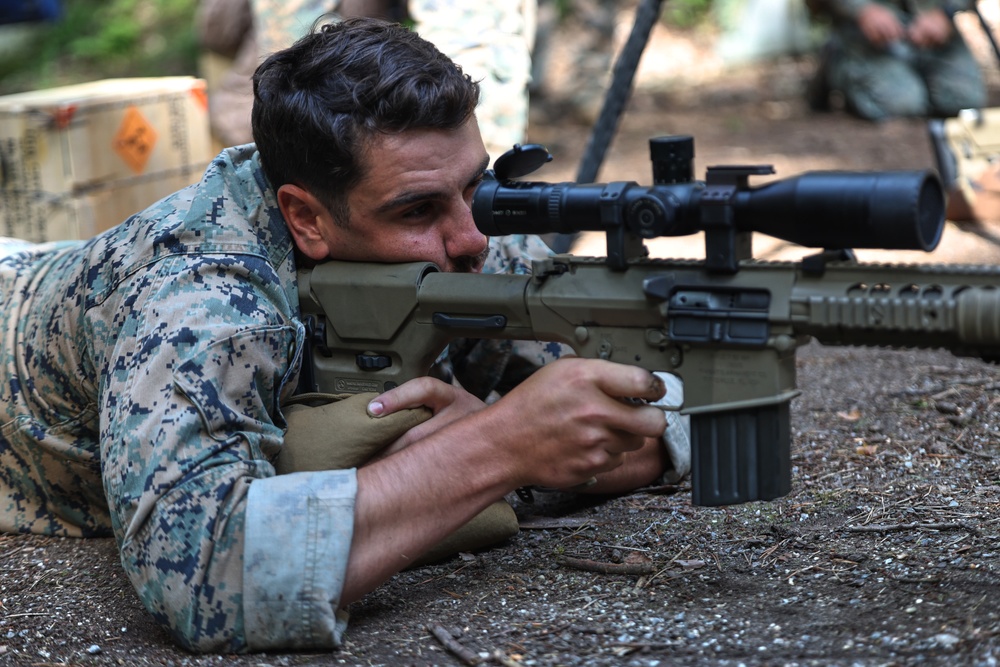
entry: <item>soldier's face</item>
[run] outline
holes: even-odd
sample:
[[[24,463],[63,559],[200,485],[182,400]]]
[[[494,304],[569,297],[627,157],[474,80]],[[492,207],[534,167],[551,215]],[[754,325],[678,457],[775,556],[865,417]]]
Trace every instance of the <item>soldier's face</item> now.
[[[448,131],[419,129],[378,137],[363,158],[367,166],[367,176],[347,194],[349,220],[347,225],[327,225],[323,237],[332,259],[385,262],[432,261],[445,271],[479,271],[486,256],[487,238],[475,228],[471,213],[472,194],[482,177],[489,161],[476,120],[472,119],[460,128]]]

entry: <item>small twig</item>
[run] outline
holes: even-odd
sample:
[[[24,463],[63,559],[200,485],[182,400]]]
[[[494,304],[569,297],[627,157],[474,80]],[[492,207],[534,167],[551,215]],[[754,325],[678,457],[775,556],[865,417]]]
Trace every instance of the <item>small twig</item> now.
[[[951,386],[944,390],[933,395],[929,397],[931,400],[938,401],[948,398],[955,395],[959,393],[957,387]]]
[[[447,574],[431,577],[419,582],[415,585],[419,586],[446,578],[456,574],[469,567],[470,563],[465,563],[458,568]]]
[[[720,561],[716,553],[713,551],[714,552],[710,552],[710,554],[714,560],[717,567],[718,571],[723,571]]]
[[[46,570],[39,576],[35,580],[28,588],[28,591],[32,590],[35,586],[47,576],[53,572],[53,570]]]
[[[3,617],[5,618],[23,617],[32,616],[47,616],[51,615],[47,612],[39,612],[35,613],[22,613],[8,614]]]
[[[600,522],[595,522],[589,519],[583,519],[571,517],[530,517],[519,521],[519,528],[522,530],[545,530],[565,528],[573,529],[577,529],[600,525]]]
[[[915,584],[932,583],[941,583],[944,579],[941,577],[930,576],[932,577],[889,577],[893,580],[902,583],[911,583]]]
[[[671,565],[678,560],[679,560],[682,555],[689,549],[690,545],[688,544],[683,547],[668,561],[668,565]]]
[[[809,485],[813,485],[823,481],[828,478],[849,473],[856,472],[857,469],[846,465],[844,468],[840,468],[815,478],[808,480]]]
[[[608,594],[593,596],[587,596],[593,598],[579,609],[583,610],[586,609],[599,601],[613,597],[617,597],[617,593],[608,593]]]
[[[915,495],[911,495],[899,500],[891,505],[889,507],[895,507],[902,506],[913,507],[916,503],[913,501],[923,500],[929,496],[933,492],[929,488],[926,493],[918,499]]]
[[[664,484],[664,485],[644,487],[636,490],[633,495],[647,494],[652,495],[669,495],[678,493],[686,489],[687,487],[677,484]]]
[[[977,529],[964,523],[928,523],[912,522],[903,524],[873,524],[858,526],[848,526],[843,529],[852,532],[887,532],[909,530],[935,530],[939,531],[948,530],[966,530],[973,533],[978,533]]]
[[[957,439],[949,442],[952,447],[968,455],[988,460],[994,460],[998,457],[988,454],[971,450],[958,444]]]
[[[785,577],[786,581],[791,585],[795,585],[793,583],[794,578],[799,575],[814,570],[819,570],[825,572],[832,572],[836,575],[837,570],[829,570],[825,568],[820,564],[813,564],[797,570]]]
[[[540,639],[548,635],[561,633],[572,625],[572,622],[565,622],[552,627],[542,628],[532,636],[536,639]]]
[[[643,576],[652,574],[654,571],[653,563],[649,562],[625,563],[611,563],[595,561],[587,559],[576,558],[565,556],[560,559],[561,564],[577,569],[605,574],[612,574],[635,575]]]
[[[791,538],[786,538],[775,544],[770,547],[762,553],[760,557],[760,561],[762,562],[773,554],[777,550],[783,546]]]
[[[7,558],[12,557],[22,552],[32,551],[35,547],[28,546],[24,546],[19,548],[7,551],[1,555],[3,558]],[[4,539],[1,541],[6,541],[13,536],[4,536]]]
[[[630,551],[644,553],[652,553],[654,550],[647,548],[631,547],[619,544],[611,545],[611,548]]]
[[[482,661],[477,654],[460,643],[454,638],[448,630],[439,625],[428,626],[428,629],[434,636],[446,649],[457,657],[462,662],[467,665],[476,665]]]
[[[616,642],[618,643],[609,644],[610,647],[618,647],[639,650],[655,650],[674,649],[679,646],[679,642]]]
[[[960,386],[973,387],[981,387],[987,391],[1000,388],[1000,383],[992,382],[990,378],[961,378],[944,382],[932,387],[920,388],[913,388],[891,393],[890,396],[895,397],[908,397],[923,396],[940,394],[952,388]]]
[[[698,570],[692,569],[677,573],[671,576],[663,578],[661,581],[663,583],[668,582],[688,576]],[[647,585],[660,578],[661,575],[668,571],[671,567],[667,566],[660,570],[648,579]]]

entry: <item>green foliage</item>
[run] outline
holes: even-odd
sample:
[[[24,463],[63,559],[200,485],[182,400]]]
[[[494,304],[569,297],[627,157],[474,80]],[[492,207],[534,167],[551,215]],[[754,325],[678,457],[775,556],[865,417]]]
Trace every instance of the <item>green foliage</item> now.
[[[555,7],[556,13],[560,20],[565,20],[574,13],[576,9],[574,6],[574,0],[548,0]],[[540,0],[540,4],[546,1],[546,0]]]
[[[113,77],[156,76],[197,74],[198,47],[194,27],[194,16],[197,0],[64,0],[62,17],[58,21],[17,28],[24,45],[0,56],[0,94],[4,94]]]
[[[712,11],[712,0],[673,0],[664,3],[662,19],[666,24],[680,28],[692,28],[709,19]]]
[[[713,0],[668,0],[662,3],[662,12],[661,19],[664,23],[673,27],[684,28],[692,28],[709,19],[711,15]],[[549,2],[555,7],[556,13],[560,20],[564,20],[572,15],[580,12],[587,3],[579,3],[572,0],[542,0]],[[629,12],[634,14],[636,8],[642,0],[633,0],[626,2],[618,0],[617,3],[611,2],[620,10],[625,9]],[[603,4],[599,2],[591,4]]]

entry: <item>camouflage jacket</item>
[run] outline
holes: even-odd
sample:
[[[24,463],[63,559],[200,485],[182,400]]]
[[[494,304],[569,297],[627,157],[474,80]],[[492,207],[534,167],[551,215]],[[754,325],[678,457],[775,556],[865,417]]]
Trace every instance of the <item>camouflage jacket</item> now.
[[[523,143],[528,121],[528,86],[531,69],[531,47],[534,42],[537,0],[508,0],[490,3],[479,0],[409,0],[405,4],[415,30],[461,66],[481,86],[481,102],[477,109],[477,116],[488,152],[493,160],[517,143]],[[233,71],[209,95],[214,128],[225,142],[251,141],[249,121],[252,96],[249,83],[251,74],[262,59],[273,52],[289,46],[308,31],[317,19],[339,21],[340,0],[250,0],[253,29],[248,42],[237,56]],[[238,13],[228,8],[229,2],[213,0],[202,4],[202,36],[213,40],[230,31]]]
[[[282,445],[285,425],[280,406],[296,389],[305,333],[299,315],[293,244],[252,145],[226,149],[210,165],[200,183],[175,193],[91,241],[46,245],[0,260],[1,332],[0,531],[73,536],[115,535],[123,566],[146,608],[189,650],[225,652],[289,648],[328,648],[339,644],[343,623],[337,611],[352,533],[356,481],[353,469],[275,476],[271,463]],[[527,271],[519,252],[543,247],[521,237],[493,244],[492,270]],[[537,361],[550,354],[539,347]]]

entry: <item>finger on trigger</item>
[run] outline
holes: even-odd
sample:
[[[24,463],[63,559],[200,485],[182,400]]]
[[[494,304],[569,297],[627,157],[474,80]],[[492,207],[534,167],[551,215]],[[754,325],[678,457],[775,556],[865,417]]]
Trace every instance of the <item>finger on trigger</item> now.
[[[663,434],[667,425],[666,416],[661,408],[650,404],[640,399],[618,399],[617,402],[628,406],[623,410],[616,411],[608,423],[614,428],[624,433],[658,438]]]
[[[648,437],[658,438],[662,436],[667,426],[666,416],[660,408],[649,405],[645,405],[634,408],[632,424],[629,430],[634,433]]]

